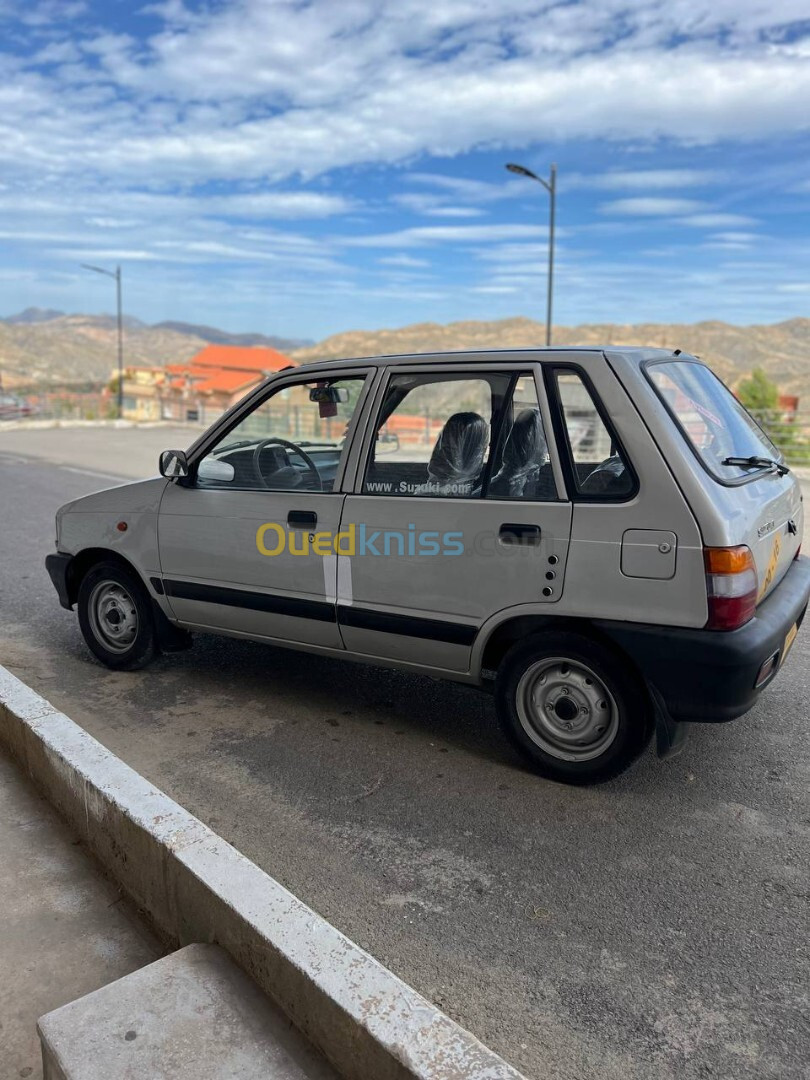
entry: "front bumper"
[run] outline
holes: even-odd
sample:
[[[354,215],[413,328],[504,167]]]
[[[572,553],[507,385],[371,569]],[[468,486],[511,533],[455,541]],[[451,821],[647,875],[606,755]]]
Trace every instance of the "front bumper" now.
[[[786,636],[794,624],[801,625],[810,599],[810,558],[802,557],[794,561],[780,583],[759,606],[753,619],[736,631],[715,631],[598,621],[595,625],[633,660],[672,719],[677,722],[725,722],[741,716],[753,706],[762,690],[770,683],[781,665]],[[778,662],[772,675],[759,687],[755,685],[763,663],[777,652]]]
[[[73,605],[70,594],[69,577],[71,564],[73,560],[73,556],[61,553],[52,553],[47,555],[45,560],[46,568],[58,595],[61,606],[71,611]]]

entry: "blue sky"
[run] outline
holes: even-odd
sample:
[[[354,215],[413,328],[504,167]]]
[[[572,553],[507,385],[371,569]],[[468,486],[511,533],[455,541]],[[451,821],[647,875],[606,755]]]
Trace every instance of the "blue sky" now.
[[[559,167],[557,323],[721,320],[743,323],[775,321],[810,313],[810,20],[806,0],[584,0],[575,3],[534,0],[237,0],[207,3],[112,0],[0,0],[0,315],[34,304],[72,311],[111,311],[112,283],[78,268],[82,262],[124,266],[126,312],[150,322],[170,318],[314,339],[341,330],[471,318],[544,317],[547,199],[542,187],[504,172],[505,161],[516,160],[545,175],[552,160]]]

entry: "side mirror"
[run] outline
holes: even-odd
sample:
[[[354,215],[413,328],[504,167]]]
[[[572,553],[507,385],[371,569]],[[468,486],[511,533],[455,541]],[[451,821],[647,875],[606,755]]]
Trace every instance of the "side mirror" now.
[[[167,450],[161,453],[159,461],[159,470],[161,475],[167,478],[172,479],[184,477],[188,476],[189,469],[185,452],[180,450]]]
[[[204,480],[222,482],[232,482],[236,473],[233,465],[225,461],[218,460],[214,458],[206,457],[200,464],[197,470],[197,478]]]

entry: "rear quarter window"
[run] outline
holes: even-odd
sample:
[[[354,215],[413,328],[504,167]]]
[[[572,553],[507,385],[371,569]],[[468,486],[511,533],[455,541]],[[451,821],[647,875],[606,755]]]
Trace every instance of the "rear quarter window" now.
[[[652,361],[645,366],[646,375],[700,461],[715,478],[725,483],[753,477],[760,471],[744,466],[722,464],[728,457],[763,457],[781,460],[780,453],[757,423],[720,379],[705,364],[689,360]]]

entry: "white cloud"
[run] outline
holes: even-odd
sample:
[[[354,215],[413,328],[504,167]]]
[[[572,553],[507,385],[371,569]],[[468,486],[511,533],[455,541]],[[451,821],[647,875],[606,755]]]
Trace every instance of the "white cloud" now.
[[[35,167],[59,174],[88,170],[134,183],[311,176],[338,167],[373,162],[399,162],[423,154],[455,155],[476,147],[522,147],[542,140],[670,138],[693,143],[768,136],[809,130],[810,64],[802,49],[780,47],[787,25],[806,16],[806,0],[781,0],[777,10],[763,0],[718,0],[709,8],[692,0],[676,0],[664,7],[656,0],[586,0],[576,5],[510,0],[492,6],[457,0],[441,3],[313,0],[305,6],[296,0],[241,0],[192,10],[175,3],[154,8],[165,24],[146,44],[103,29],[75,37],[86,59],[53,69],[31,65],[0,84],[0,157],[12,171]],[[679,177],[652,169],[647,186],[692,186],[685,169]]]
[[[548,203],[539,186],[504,173],[499,162],[518,159],[544,176],[552,158],[587,163],[591,176],[561,169],[561,281],[578,285],[583,306],[629,303],[624,269],[611,279],[610,291],[595,299],[606,261],[623,262],[654,224],[668,227],[710,263],[712,249],[725,250],[736,267],[743,261],[753,190],[809,192],[810,182],[798,168],[738,170],[735,143],[762,140],[783,148],[810,130],[810,54],[794,23],[806,17],[806,0],[668,0],[580,0],[576,5],[555,0],[346,0],[239,0],[153,4],[146,19],[120,19],[110,5],[95,5],[91,14],[70,0],[0,0],[0,19],[12,9],[27,22],[4,27],[0,47],[0,219],[12,260],[56,251],[58,259],[129,258],[143,262],[144,297],[163,273],[177,283],[221,275],[243,286],[198,293],[233,308],[294,294],[318,297],[316,320],[331,303],[337,319],[366,302],[361,273],[384,282],[375,295],[394,297],[386,283],[428,276],[416,255],[432,247],[465,248],[440,295],[457,298],[472,288],[508,293],[544,274],[546,230],[538,224],[501,223],[512,208],[518,221],[542,222]],[[499,152],[487,180],[469,178],[452,158],[477,149]],[[373,224],[399,206],[424,215],[415,228]],[[439,296],[425,286],[395,293],[414,302]],[[593,222],[593,194],[608,201]],[[492,280],[469,281],[476,267]],[[328,223],[284,228],[283,221]],[[400,167],[364,172],[363,165]],[[769,198],[769,217],[781,208]]]
[[[685,214],[701,209],[705,204],[695,200],[659,197],[639,197],[615,200],[604,204],[600,207],[602,212],[609,214],[633,216],[669,216]]]
[[[762,242],[762,238],[759,234],[751,232],[735,231],[723,232],[712,235],[709,239],[720,242],[747,244],[753,244]]]
[[[420,193],[405,193],[392,196],[392,202],[414,212],[425,216],[466,218],[482,216],[483,211],[476,207],[452,205],[448,205],[433,195]]]
[[[707,186],[718,182],[723,176],[718,170],[702,169],[681,169],[670,169],[612,170],[606,173],[563,178],[563,186],[571,188],[581,187],[608,190],[666,190]]]
[[[733,228],[739,226],[747,226],[755,223],[755,219],[747,215],[717,212],[717,213],[708,212],[693,214],[680,218],[680,223],[691,227],[714,229]]]
[[[413,257],[404,253],[378,258],[377,262],[384,265],[402,268],[421,268],[428,267],[430,264],[428,260]]]
[[[196,211],[203,214],[212,213],[223,216],[270,219],[286,219],[323,218],[348,212],[354,205],[351,201],[341,196],[309,191],[288,192],[280,191],[233,194],[216,197],[197,197],[194,201]]]
[[[448,226],[432,226],[416,227],[383,234],[362,235],[344,238],[342,242],[345,246],[366,248],[383,247],[413,246],[448,243],[462,243],[493,242],[512,239],[525,239],[546,236],[548,230],[543,226],[515,224],[491,224],[493,225]]]

